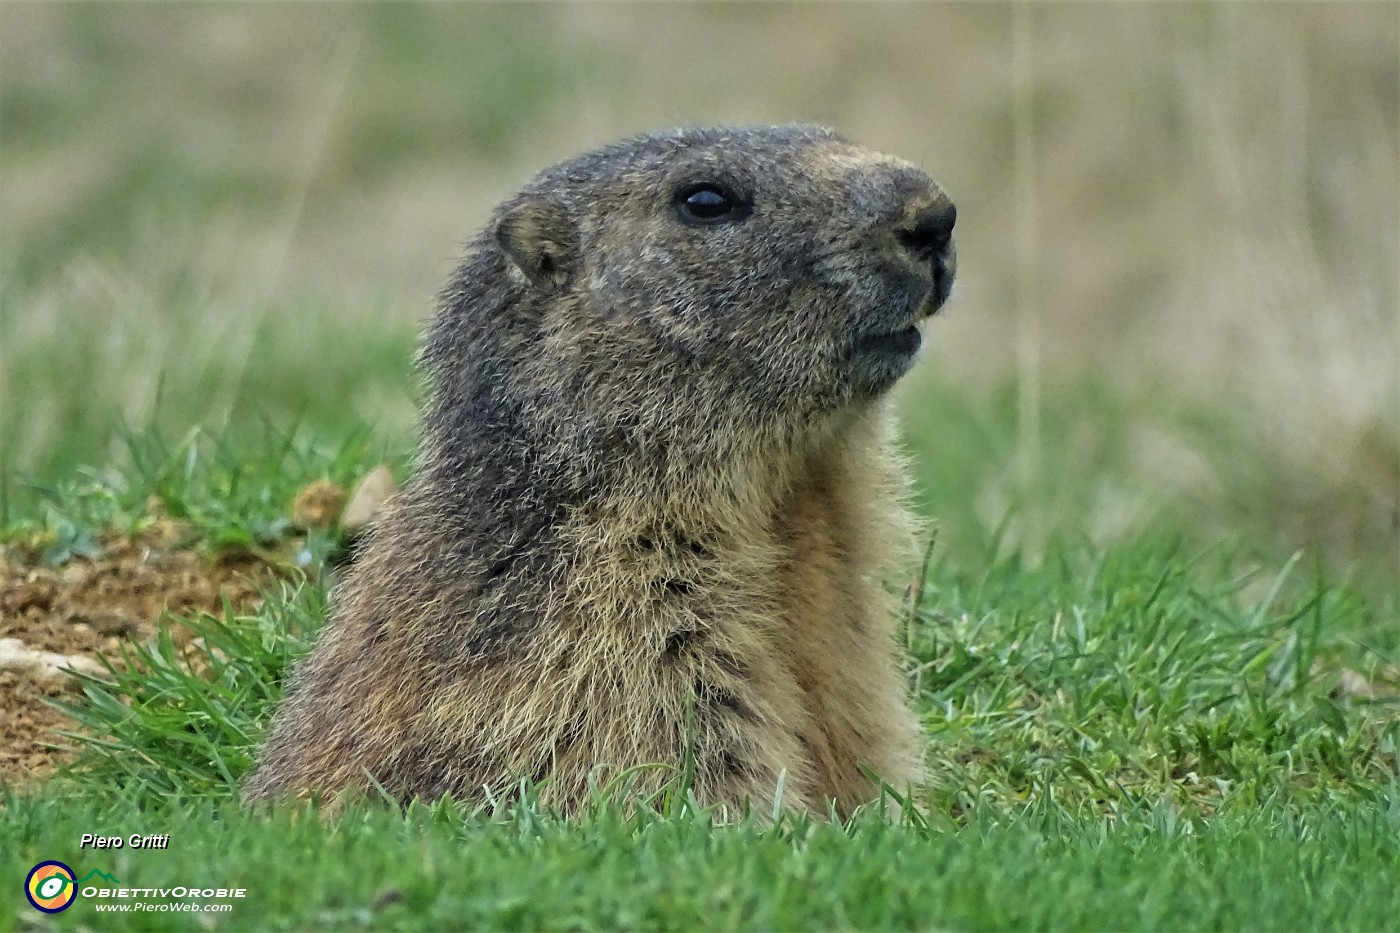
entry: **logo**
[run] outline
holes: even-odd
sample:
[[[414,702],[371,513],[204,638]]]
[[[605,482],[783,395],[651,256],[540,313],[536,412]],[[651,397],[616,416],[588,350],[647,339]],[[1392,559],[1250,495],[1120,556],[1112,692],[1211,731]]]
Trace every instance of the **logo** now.
[[[25,892],[30,904],[39,911],[52,914],[60,912],[70,906],[77,897],[78,889],[73,870],[62,862],[51,860],[42,862],[32,868],[26,877]]]
[[[94,869],[81,879],[75,879],[73,870],[67,864],[54,860],[49,860],[40,863],[32,868],[26,878],[25,887],[26,897],[35,909],[48,913],[58,913],[70,906],[77,898],[81,886],[96,878],[120,886],[120,881],[110,874]]]

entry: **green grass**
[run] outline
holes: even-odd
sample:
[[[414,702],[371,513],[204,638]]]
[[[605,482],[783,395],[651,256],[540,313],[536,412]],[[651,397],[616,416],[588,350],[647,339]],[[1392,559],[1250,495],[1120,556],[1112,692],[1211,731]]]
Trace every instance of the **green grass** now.
[[[1295,810],[1275,803],[1209,824],[1193,824],[1165,805],[1116,819],[1074,813],[1044,798],[1010,813],[986,806],[966,814],[957,827],[894,825],[875,814],[838,826],[791,818],[773,829],[750,824],[716,827],[701,813],[625,815],[605,808],[574,826],[529,809],[463,815],[447,805],[413,807],[405,816],[375,808],[350,813],[330,827],[285,813],[256,819],[211,803],[174,802],[155,815],[129,803],[106,810],[101,828],[169,831],[172,848],[164,851],[77,852],[78,834],[93,830],[92,814],[55,800],[10,802],[0,844],[24,861],[59,857],[81,874],[101,868],[131,886],[224,885],[248,891],[230,913],[201,915],[206,929],[577,929],[1296,929],[1381,930],[1394,924],[1400,851],[1400,810],[1393,805],[1344,816],[1318,809]],[[191,915],[105,914],[81,901],[58,918],[55,928],[148,929],[157,926],[196,927]],[[12,910],[18,886],[6,885],[0,904]]]
[[[211,679],[192,678],[167,639],[132,647],[141,671],[92,684],[71,709],[91,739],[73,772],[27,796],[0,797],[0,929],[206,927],[234,929],[457,928],[1384,929],[1400,914],[1400,578],[1396,562],[1400,411],[1397,406],[1395,8],[1058,7],[1033,14],[1030,59],[1036,159],[1033,198],[1015,184],[1011,15],[1006,5],[828,5],[796,27],[785,6],[125,6],[0,3],[0,540],[27,542],[57,564],[92,551],[104,529],[139,531],[155,495],[205,550],[278,553],[292,568],[255,614],[192,618],[210,652]],[[561,156],[621,134],[688,122],[815,119],[927,166],[959,200],[960,292],[902,394],[918,506],[937,534],[923,586],[900,627],[927,744],[928,782],[896,821],[872,809],[845,826],[795,819],[714,827],[678,784],[638,811],[607,792],[580,824],[563,824],[533,805],[466,812],[437,801],[399,811],[371,800],[329,824],[302,814],[247,815],[232,803],[287,670],[324,620],[334,535],[293,538],[287,507],[301,486],[323,476],[347,485],[381,461],[407,472],[416,386],[408,368],[416,331],[458,245],[524,177]],[[228,914],[97,914],[89,902],[46,920],[22,901],[21,873],[46,857],[109,871],[129,884],[242,884],[249,895]],[[78,852],[80,833],[170,833],[167,851]],[[1013,234],[1033,213],[1033,244]]]
[[[290,661],[308,648],[324,615],[331,536],[315,537],[297,552],[306,576],[271,590],[256,614],[191,618],[210,654],[210,679],[191,677],[167,638],[132,649],[140,664],[108,685],[93,681],[71,710],[93,736],[73,771],[35,796],[7,798],[0,844],[15,872],[47,857],[111,872],[128,885],[225,884],[249,889],[229,914],[203,914],[198,923],[226,929],[655,928],[1384,928],[1400,909],[1400,709],[1392,678],[1400,655],[1394,590],[1331,579],[1321,563],[1305,557],[1263,564],[1244,545],[1205,544],[1162,518],[1109,545],[1096,544],[1061,521],[1035,558],[951,504],[964,490],[925,482],[930,507],[951,506],[900,634],[909,648],[911,687],[926,730],[929,781],[894,820],[875,805],[843,827],[791,817],[715,827],[676,780],[662,797],[629,809],[624,790],[600,790],[595,811],[573,826],[536,807],[461,809],[446,801],[418,803],[405,814],[372,800],[327,823],[288,811],[249,815],[233,802]],[[381,459],[383,450],[361,438],[330,448],[272,432],[236,452],[197,435],[171,445],[150,434],[129,438],[131,468],[49,490],[48,506],[12,523],[7,534],[40,546],[107,527],[139,527],[145,497],[160,494],[213,548],[286,545],[285,507],[301,483],[324,474],[345,482]],[[98,916],[83,900],[57,919],[59,927],[133,928],[194,925],[193,914]],[[945,435],[1002,445],[1010,427],[993,412],[946,406]],[[168,851],[78,852],[80,833],[170,833]],[[0,886],[0,922],[37,920],[16,885]],[[1338,689],[1344,671],[1370,679],[1388,699],[1367,699]]]

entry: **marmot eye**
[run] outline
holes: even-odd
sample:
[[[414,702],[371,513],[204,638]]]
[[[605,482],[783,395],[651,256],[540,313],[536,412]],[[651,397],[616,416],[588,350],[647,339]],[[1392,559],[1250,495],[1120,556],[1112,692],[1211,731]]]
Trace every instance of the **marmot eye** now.
[[[682,189],[678,197],[679,212],[683,220],[693,223],[710,223],[739,220],[748,215],[747,207],[727,189],[715,184],[705,183],[690,186]]]

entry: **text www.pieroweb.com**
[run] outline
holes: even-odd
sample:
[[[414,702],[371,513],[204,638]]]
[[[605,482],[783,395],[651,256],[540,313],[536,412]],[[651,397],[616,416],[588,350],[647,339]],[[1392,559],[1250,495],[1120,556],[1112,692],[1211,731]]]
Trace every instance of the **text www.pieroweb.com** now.
[[[146,902],[120,903],[107,902],[94,904],[94,909],[99,912],[224,912],[232,911],[233,905],[228,903],[201,904],[197,903],[152,903]]]
[[[101,912],[225,912],[233,909],[233,901],[246,897],[246,888],[107,888],[87,887],[80,892],[92,905],[95,910]],[[169,900],[145,900],[141,898],[161,898]]]

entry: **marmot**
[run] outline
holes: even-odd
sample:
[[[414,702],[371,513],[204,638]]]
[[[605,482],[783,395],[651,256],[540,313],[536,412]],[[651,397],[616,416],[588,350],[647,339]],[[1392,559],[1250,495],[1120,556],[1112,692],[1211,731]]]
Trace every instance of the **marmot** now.
[[[775,805],[844,814],[877,794],[866,767],[898,787],[918,779],[920,754],[894,635],[895,608],[881,576],[909,554],[912,535],[886,391],[910,368],[922,340],[918,326],[946,301],[953,281],[955,208],[943,190],[914,165],[854,145],[825,127],[695,128],[627,139],[551,167],[497,209],[445,287],[419,359],[429,390],[415,475],[385,510],[339,592],[321,641],[294,673],[243,800],[382,788],[397,797],[499,799],[531,778],[547,803],[576,814],[597,788],[630,770],[638,792],[650,792],[684,771],[698,800],[734,811]]]

